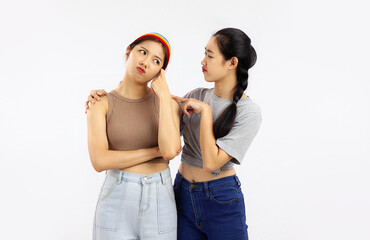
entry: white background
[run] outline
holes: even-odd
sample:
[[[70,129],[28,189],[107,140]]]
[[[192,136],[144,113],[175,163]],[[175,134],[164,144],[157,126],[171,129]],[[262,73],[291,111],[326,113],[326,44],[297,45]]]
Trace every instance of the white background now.
[[[370,148],[369,45],[370,41],[366,1],[317,0],[179,1],[96,1],[69,0],[59,1],[46,0],[24,1],[2,1],[0,5],[0,81],[0,147],[0,227],[0,239],[91,239],[93,216],[104,173],[95,173],[88,157],[86,122],[84,103],[90,90],[103,88],[109,91],[118,85],[124,74],[124,51],[128,44],[141,34],[156,31],[167,37],[172,45],[172,57],[166,75],[172,94],[181,95],[199,86],[213,87],[204,81],[200,63],[208,40],[215,31],[230,26],[240,28],[249,35],[258,55],[257,64],[251,69],[248,94],[262,109],[263,121],[260,131],[248,151],[242,166],[236,168],[245,193],[250,240],[369,239],[370,211],[369,173]],[[171,162],[172,175],[176,173],[180,160],[179,156]]]

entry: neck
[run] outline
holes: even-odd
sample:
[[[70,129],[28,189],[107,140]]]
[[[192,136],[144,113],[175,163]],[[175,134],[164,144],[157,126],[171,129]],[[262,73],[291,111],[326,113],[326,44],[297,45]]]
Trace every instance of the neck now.
[[[233,99],[233,95],[235,91],[237,83],[237,80],[235,75],[229,75],[224,78],[219,80],[220,81],[215,82],[214,87],[214,91],[215,95],[221,98],[226,99]]]
[[[143,84],[135,81],[126,74],[125,75],[120,85],[115,90],[121,95],[127,98],[132,99],[138,99],[142,98],[147,94],[150,89],[147,85],[147,83]]]

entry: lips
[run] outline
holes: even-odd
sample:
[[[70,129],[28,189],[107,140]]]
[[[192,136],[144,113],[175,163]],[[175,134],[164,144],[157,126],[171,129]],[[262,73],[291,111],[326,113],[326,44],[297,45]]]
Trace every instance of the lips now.
[[[207,70],[206,69],[202,67],[202,72],[207,72]]]
[[[145,70],[143,68],[139,67],[136,68],[138,72],[143,73],[145,73]]]

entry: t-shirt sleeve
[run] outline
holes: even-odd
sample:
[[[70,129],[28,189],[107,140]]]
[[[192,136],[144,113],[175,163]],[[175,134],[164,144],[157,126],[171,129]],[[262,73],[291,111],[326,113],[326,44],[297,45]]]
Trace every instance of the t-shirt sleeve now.
[[[254,110],[245,114],[245,116],[241,116],[240,119],[236,119],[234,125],[229,133],[225,136],[216,140],[218,147],[234,158],[230,161],[236,164],[241,164],[247,151],[258,131],[260,127],[262,121],[261,112],[259,107]]]
[[[196,88],[198,89],[195,89],[189,92],[182,97],[185,98],[196,98],[196,99],[200,96],[198,96],[199,94],[199,90],[200,92],[201,88]],[[184,114],[181,108],[180,117],[180,136],[184,135],[183,134],[183,129],[185,124],[184,123],[183,118]],[[180,109],[182,104],[183,103],[180,103]]]

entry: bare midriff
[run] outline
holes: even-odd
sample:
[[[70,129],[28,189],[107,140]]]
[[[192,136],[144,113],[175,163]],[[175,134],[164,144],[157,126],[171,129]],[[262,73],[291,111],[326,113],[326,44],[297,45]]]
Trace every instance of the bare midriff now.
[[[182,162],[179,168],[179,171],[184,178],[190,182],[199,182],[210,181],[225,177],[231,176],[236,174],[235,169],[225,170],[227,171],[221,171],[219,176],[215,177],[212,173],[201,168],[194,167],[186,164]]]
[[[140,174],[149,175],[155,173],[160,172],[168,168],[169,161],[168,160],[160,159],[153,159],[153,160],[130,167],[122,169],[120,170],[133,173]]]

